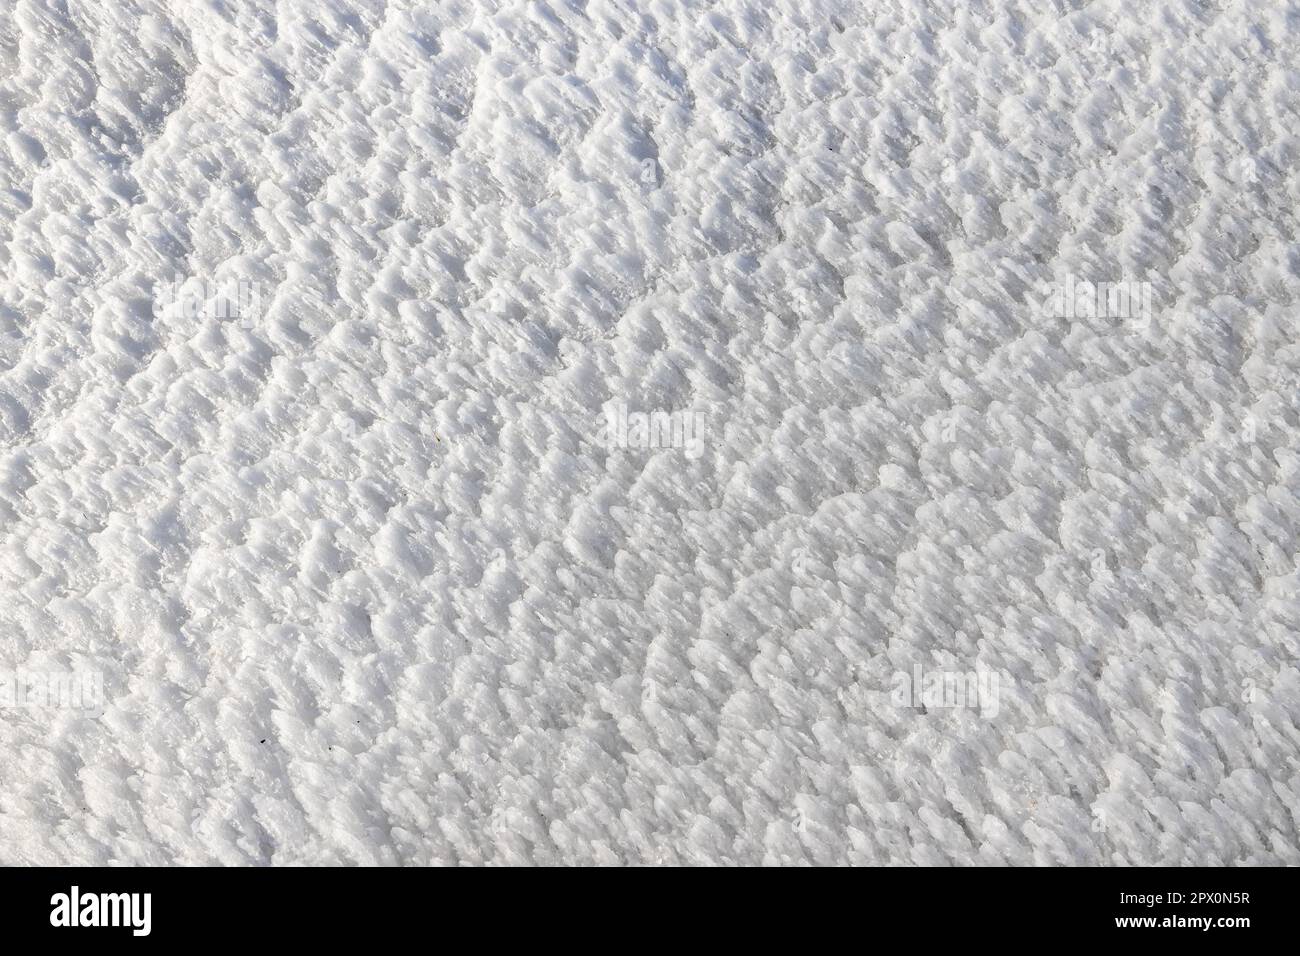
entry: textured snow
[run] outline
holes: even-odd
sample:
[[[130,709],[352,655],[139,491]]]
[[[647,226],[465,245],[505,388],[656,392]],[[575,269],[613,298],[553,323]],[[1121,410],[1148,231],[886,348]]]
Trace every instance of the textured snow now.
[[[255,0],[0,0],[0,672],[102,677],[99,706],[54,706],[54,692],[0,706],[0,863],[721,863],[1300,864],[1300,657],[1298,582],[1300,8],[1293,2],[599,0]],[[1149,284],[1150,312],[1133,318],[1049,307],[1050,289],[1074,281]],[[964,698],[926,691],[927,674],[969,677]]]

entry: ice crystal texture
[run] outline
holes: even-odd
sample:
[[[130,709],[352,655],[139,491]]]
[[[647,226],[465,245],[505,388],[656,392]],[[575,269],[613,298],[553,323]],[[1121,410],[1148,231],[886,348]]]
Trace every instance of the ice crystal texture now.
[[[1292,0],[942,0],[448,0],[0,0],[0,672],[0,863],[331,863],[1300,864],[1299,587],[1300,10]],[[57,675],[99,679],[94,699],[70,703]]]

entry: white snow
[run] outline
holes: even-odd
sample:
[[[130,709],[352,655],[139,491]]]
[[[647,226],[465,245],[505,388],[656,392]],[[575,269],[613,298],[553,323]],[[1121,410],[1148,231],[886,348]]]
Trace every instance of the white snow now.
[[[0,17],[0,691],[0,863],[425,863],[1300,864],[1300,345],[1296,337],[1300,273],[1300,11],[1291,0],[926,0],[171,0],[1,0]],[[1150,309],[1106,315],[1099,284],[1149,283]],[[102,695],[71,702],[60,675],[102,681]],[[1049,300],[1068,283],[1092,284],[1068,310]]]

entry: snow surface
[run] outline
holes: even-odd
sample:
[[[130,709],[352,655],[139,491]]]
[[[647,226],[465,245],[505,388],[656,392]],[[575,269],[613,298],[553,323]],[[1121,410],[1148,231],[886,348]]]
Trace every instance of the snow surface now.
[[[685,0],[255,0],[0,0],[0,671],[101,675],[102,705],[0,707],[0,863],[1221,863],[1300,864],[1300,656],[1298,582],[1300,8],[1292,2]],[[1043,290],[1073,280],[1150,283],[1152,311],[1138,319],[1053,313]],[[900,699],[900,674],[990,674],[978,701]]]

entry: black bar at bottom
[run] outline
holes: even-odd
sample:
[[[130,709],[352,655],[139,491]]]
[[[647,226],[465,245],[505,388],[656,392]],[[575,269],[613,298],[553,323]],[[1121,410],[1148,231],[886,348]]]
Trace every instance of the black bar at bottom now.
[[[488,873],[464,870],[276,868],[256,869],[65,869],[0,869],[0,914],[11,945],[31,936],[38,941],[137,946],[176,942],[326,945],[336,949],[353,943],[410,945],[411,939],[456,932],[494,945],[507,941],[553,945],[634,941],[645,947],[676,947],[685,943],[814,942],[850,934],[876,946],[895,936],[910,946],[1097,941],[1224,946],[1293,939],[1296,870],[1279,868],[1197,869],[838,870],[831,873],[710,870],[585,873]],[[430,945],[465,945],[434,937]]]

